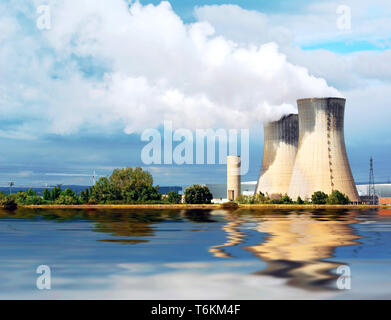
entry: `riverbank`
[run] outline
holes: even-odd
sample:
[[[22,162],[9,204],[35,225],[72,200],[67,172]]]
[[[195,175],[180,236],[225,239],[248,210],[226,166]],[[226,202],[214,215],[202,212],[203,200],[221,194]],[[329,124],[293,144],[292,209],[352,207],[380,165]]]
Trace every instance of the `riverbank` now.
[[[228,208],[220,204],[147,204],[134,204],[132,205],[33,205],[19,206],[19,208],[44,209],[184,209],[182,210],[201,209],[209,210],[218,209],[237,209],[241,208],[246,209],[391,209],[391,206],[383,205],[315,205],[309,204],[305,205],[289,204],[241,204],[236,207]]]

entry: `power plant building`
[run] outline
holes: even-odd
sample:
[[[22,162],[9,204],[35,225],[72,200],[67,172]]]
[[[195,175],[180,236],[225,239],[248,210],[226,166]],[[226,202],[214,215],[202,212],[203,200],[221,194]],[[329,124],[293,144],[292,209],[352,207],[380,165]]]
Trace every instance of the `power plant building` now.
[[[271,197],[275,196],[279,197],[287,193],[289,189],[293,167],[295,163],[298,145],[299,127],[297,114],[292,114],[282,117],[279,121],[271,122],[264,125],[264,148],[262,164],[258,181],[256,188],[256,193],[260,192]]]
[[[317,190],[329,194],[337,190],[347,195],[352,202],[357,203],[361,202],[352,174],[346,150],[344,134],[344,116],[346,99],[330,97],[298,99],[298,115],[292,114],[282,117],[280,120],[268,123],[264,127],[264,148],[262,164],[259,177],[256,183],[254,193],[262,192],[271,198],[278,197],[287,194],[295,201],[299,196],[304,200],[310,200],[312,196]],[[227,159],[227,200],[235,200],[241,193],[240,168],[240,157],[230,156]],[[222,200],[220,196],[213,197]]]
[[[322,191],[329,195],[333,190],[337,190],[347,195],[352,202],[360,202],[360,200],[351,171],[346,151],[344,135],[344,118],[345,104],[346,100],[341,98],[312,98],[298,100],[299,128],[299,135],[298,150],[293,170],[288,194],[291,198],[295,199],[299,196],[304,199],[310,199],[312,194],[317,191]]]

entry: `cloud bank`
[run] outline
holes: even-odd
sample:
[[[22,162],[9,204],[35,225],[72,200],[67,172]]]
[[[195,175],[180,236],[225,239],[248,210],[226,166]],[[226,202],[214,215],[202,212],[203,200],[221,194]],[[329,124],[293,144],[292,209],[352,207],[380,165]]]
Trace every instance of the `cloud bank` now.
[[[146,128],[157,127],[165,120],[172,120],[175,126],[193,129],[214,127],[245,128],[253,124],[277,119],[285,113],[295,112],[296,99],[315,96],[341,96],[337,89],[329,86],[325,80],[311,75],[306,68],[289,62],[285,54],[281,53],[277,44],[271,40],[259,45],[236,42],[216,33],[213,25],[205,20],[186,25],[173,10],[168,1],[155,6],[117,0],[111,1],[109,6],[105,0],[51,0],[47,2],[51,10],[52,25],[50,30],[42,31],[35,27],[36,9],[41,3],[36,0],[33,5],[25,5],[11,10],[5,5],[0,5],[0,12],[8,12],[0,16],[0,25],[4,31],[0,37],[0,112],[9,121],[0,131],[0,136],[7,136],[11,130],[14,136],[25,138],[47,133],[66,135],[86,130],[99,131],[122,130],[127,133],[139,132]]]

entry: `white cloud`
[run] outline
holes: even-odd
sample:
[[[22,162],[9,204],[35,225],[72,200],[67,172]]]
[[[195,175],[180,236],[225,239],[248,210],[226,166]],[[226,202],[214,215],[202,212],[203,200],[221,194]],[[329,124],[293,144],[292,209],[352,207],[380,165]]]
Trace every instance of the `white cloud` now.
[[[391,3],[387,0],[380,0],[368,1],[360,0],[332,1],[315,1],[310,2],[294,12],[275,12],[267,15],[256,11],[245,10],[235,5],[208,5],[195,8],[195,15],[198,20],[210,22],[216,29],[217,33],[222,34],[238,42],[249,42],[259,44],[274,41],[283,47],[293,45],[309,45],[319,43],[357,40],[362,41],[369,41],[380,45],[390,38],[389,31],[391,27]],[[342,5],[348,6],[351,11],[351,30],[342,30],[338,28],[337,22],[341,15],[336,10]]]
[[[119,0],[110,2],[85,0],[79,1],[52,0],[48,2],[52,15],[52,30],[28,32],[21,27],[9,29],[13,34],[12,40],[3,41],[0,66],[0,112],[10,119],[24,119],[25,123],[11,125],[10,130],[28,132],[35,136],[44,133],[66,134],[74,133],[85,127],[102,130],[121,129],[128,133],[160,125],[164,119],[172,120],[177,127],[200,128],[221,126],[234,127],[249,127],[252,123],[276,119],[285,113],[294,111],[297,97],[341,95],[336,89],[328,86],[325,80],[311,76],[305,68],[290,63],[274,42],[257,45],[249,44],[250,40],[236,41],[215,34],[215,28],[205,21],[186,25],[174,12],[168,2],[163,2],[156,6],[151,5],[143,6],[136,2],[129,7],[125,1]],[[82,72],[84,61],[94,62],[91,71],[104,73],[99,75]],[[264,19],[263,15],[251,12],[254,25],[258,26],[257,17]],[[270,40],[279,33],[274,31],[265,39]],[[246,12],[239,7],[240,13],[244,19]]]
[[[344,41],[348,44],[355,41],[368,41],[378,44],[388,39],[391,28],[391,2],[380,0],[371,2],[363,1],[350,1],[344,2],[352,8],[352,29],[348,32],[342,32],[336,28],[336,8],[342,3],[332,2],[323,3],[319,2],[313,3],[304,8],[300,14],[285,13],[265,15],[253,11],[249,11],[233,5],[217,6],[204,6],[195,10],[196,16],[201,20],[209,23],[215,27],[218,35],[237,40],[243,35],[243,39],[251,43],[261,45],[270,40],[280,29],[285,38],[274,37],[275,41],[280,45],[280,50],[291,63],[305,67],[315,76],[323,78],[331,85],[339,89],[347,99],[346,114],[346,123],[347,133],[351,139],[361,139],[361,141],[373,139],[373,133],[377,133],[387,127],[386,119],[391,117],[391,109],[388,104],[389,98],[391,74],[390,64],[391,50],[375,51],[359,51],[348,54],[339,54],[324,49],[314,50],[302,50],[295,44],[305,44]],[[364,122],[368,132],[367,138],[362,138],[362,127],[357,124]]]

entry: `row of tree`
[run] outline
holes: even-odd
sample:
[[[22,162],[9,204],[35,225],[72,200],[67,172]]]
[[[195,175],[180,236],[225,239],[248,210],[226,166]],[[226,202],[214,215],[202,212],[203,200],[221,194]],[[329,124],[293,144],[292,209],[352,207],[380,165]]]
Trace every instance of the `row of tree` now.
[[[54,187],[50,192],[48,189],[44,189],[43,196],[38,195],[34,190],[30,189],[24,192],[20,191],[16,193],[10,195],[0,192],[0,202],[15,203],[21,205],[32,205],[55,204],[62,204],[67,205],[78,204],[82,203],[78,195],[68,188],[66,190],[62,190],[58,187]]]
[[[25,192],[20,191],[11,195],[0,193],[0,202],[7,202],[23,205],[33,205],[54,204],[67,205],[90,204],[137,204],[182,203],[182,196],[176,192],[170,192],[164,197],[159,191],[159,186],[153,186],[153,179],[151,174],[139,167],[135,169],[131,168],[115,169],[110,177],[103,177],[99,179],[95,185],[90,187],[83,191],[78,195],[70,189],[62,190],[58,186],[50,190],[46,189],[43,192],[43,196],[41,196],[31,189]],[[193,185],[185,190],[184,202],[190,204],[199,204],[210,203],[213,197],[207,186]]]
[[[309,203],[322,205],[326,204],[341,205],[351,204],[349,197],[337,190],[335,190],[329,195],[321,191],[315,192],[311,197],[311,201],[304,201],[300,196],[294,201],[286,194],[280,197],[275,198],[271,198],[265,195],[261,192],[255,195],[242,195],[237,198],[236,202],[240,204],[299,204],[297,205],[309,204]]]
[[[186,189],[183,197],[179,194],[175,192],[170,192],[164,196],[159,192],[159,186],[153,186],[153,178],[151,174],[139,167],[135,168],[129,168],[115,169],[110,177],[101,177],[94,186],[89,187],[78,195],[70,189],[62,190],[58,186],[50,190],[45,189],[42,197],[30,189],[25,192],[18,192],[9,196],[0,192],[0,202],[11,207],[13,203],[23,205],[59,204],[64,205],[93,204],[162,204],[167,203],[178,204],[183,202],[189,204],[210,204],[213,198],[212,194],[206,186],[194,185]],[[350,200],[346,195],[338,191],[334,191],[329,195],[317,190],[312,196],[310,201],[305,201],[299,197],[294,201],[286,194],[278,198],[270,198],[262,193],[249,196],[243,195],[238,197],[236,202],[242,204],[304,204],[308,203],[317,204],[349,204]]]

